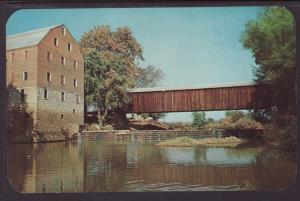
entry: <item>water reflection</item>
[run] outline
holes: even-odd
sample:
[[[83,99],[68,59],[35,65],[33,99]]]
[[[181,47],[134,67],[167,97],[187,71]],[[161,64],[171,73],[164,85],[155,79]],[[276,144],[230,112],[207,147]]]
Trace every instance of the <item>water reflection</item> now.
[[[67,143],[49,143],[45,144],[13,144],[9,146],[8,165],[8,177],[13,187],[22,192],[42,192],[44,187],[49,192],[58,192],[70,189],[73,191],[82,191],[83,189],[82,183],[83,177],[83,160],[81,147],[77,144]]]
[[[162,154],[167,160],[169,163],[180,164],[186,164],[184,165],[193,164],[201,164],[206,165],[204,164],[217,165],[229,165],[233,166],[248,165],[252,163],[255,163],[255,159],[260,152],[261,152],[261,148],[248,148],[240,149],[234,148],[198,147],[195,148],[191,147],[184,148],[176,147],[165,147],[160,150]]]
[[[243,189],[276,190],[288,187],[295,177],[296,171],[296,164],[292,155],[278,150],[265,147],[257,147],[251,146],[231,148],[197,147],[180,148],[176,147],[159,147],[149,144],[141,144],[137,142],[123,142],[89,141],[80,142],[53,143],[43,144],[12,144],[9,148],[8,175],[11,185],[20,192],[72,192],[127,191],[145,191],[216,190],[238,190]]]

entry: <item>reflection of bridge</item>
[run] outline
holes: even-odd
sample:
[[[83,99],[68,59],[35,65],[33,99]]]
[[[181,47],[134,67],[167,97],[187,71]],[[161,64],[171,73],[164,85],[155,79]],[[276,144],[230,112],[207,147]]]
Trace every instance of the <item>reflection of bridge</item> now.
[[[195,111],[231,110],[246,109],[251,109],[257,107],[252,104],[254,96],[253,95],[258,93],[262,95],[261,97],[265,97],[269,90],[269,85],[265,84],[261,85],[256,85],[253,83],[238,83],[240,84],[222,85],[214,85],[202,87],[186,88],[144,88],[132,89],[129,93],[131,100],[127,113],[160,112],[172,112]]]
[[[160,183],[170,184],[175,183],[183,184],[196,185],[209,189],[218,186],[220,187],[225,186],[242,186],[246,183],[251,184],[255,184],[255,178],[254,171],[252,166],[241,167],[237,166],[214,166],[210,165],[206,166],[193,166],[183,165],[179,166],[165,165],[161,165],[159,166],[153,166],[142,168],[136,167],[132,169],[132,173],[136,180],[141,181],[139,180],[146,181],[149,183],[159,184]],[[192,186],[188,187],[192,189]]]

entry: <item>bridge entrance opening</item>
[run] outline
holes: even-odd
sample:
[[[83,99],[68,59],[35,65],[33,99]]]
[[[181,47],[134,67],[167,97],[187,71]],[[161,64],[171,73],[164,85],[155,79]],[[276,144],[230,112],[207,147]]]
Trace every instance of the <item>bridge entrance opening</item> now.
[[[243,121],[247,121],[247,119],[251,119],[251,115],[250,110],[228,110],[224,111],[206,111],[184,112],[158,113],[131,113],[126,115],[127,118],[132,125],[136,124],[141,125],[145,125],[144,129],[147,129],[147,125],[152,125],[155,131],[155,126],[160,127],[163,129],[169,129],[173,130],[182,129],[190,130],[197,129],[214,128],[218,129],[220,126],[220,129],[224,127],[233,127],[238,120]],[[143,129],[143,127],[139,127],[139,129]],[[241,124],[244,122],[240,122]]]

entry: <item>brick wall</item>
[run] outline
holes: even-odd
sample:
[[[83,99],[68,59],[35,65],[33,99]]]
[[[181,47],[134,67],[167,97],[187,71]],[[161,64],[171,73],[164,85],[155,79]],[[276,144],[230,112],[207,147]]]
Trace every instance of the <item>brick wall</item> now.
[[[38,101],[37,124],[37,129],[46,133],[60,132],[62,128],[68,129],[71,133],[78,132],[79,128],[79,125],[83,124],[83,117],[84,113],[83,108],[83,96],[80,97],[81,103],[77,103],[73,93],[65,92],[65,101],[61,101],[61,92],[50,88],[48,88],[48,98],[46,101],[43,96],[44,92],[44,88],[38,87]],[[63,115],[63,119],[61,119],[61,115]],[[75,113],[72,111],[75,110]]]
[[[38,100],[37,126],[38,130],[43,131],[46,133],[53,132],[60,132],[62,128],[67,129],[71,132],[78,132],[80,124],[83,124],[83,116],[84,85],[83,72],[84,74],[83,59],[77,44],[66,28],[65,36],[62,33],[61,26],[51,30],[38,46],[38,63],[37,68]],[[44,100],[44,91],[46,88],[48,92],[48,99]],[[47,73],[51,72],[51,82],[47,81]],[[65,101],[61,101],[61,94],[63,91],[65,95]],[[58,46],[54,46],[54,38],[58,38]],[[65,76],[65,84],[61,84],[61,76]],[[61,57],[65,57],[65,65],[61,64]],[[48,52],[52,53],[50,62],[47,57]],[[74,87],[73,82],[75,78],[77,81],[77,87]],[[81,102],[77,103],[76,98],[77,94],[80,98]],[[68,52],[68,44],[71,44],[72,50]],[[74,67],[74,61],[77,61],[77,67]],[[75,110],[75,114],[73,114],[73,109]],[[61,119],[61,115],[63,115],[63,119]]]
[[[11,84],[10,83],[19,88],[24,87],[30,86],[34,86],[36,85],[37,77],[37,47],[30,47],[26,48],[22,48],[14,50],[9,50],[7,53],[7,74],[6,76],[7,80],[7,84]],[[25,70],[28,74],[28,80],[23,80],[23,72],[25,72]],[[26,50],[27,52],[27,59],[23,59],[24,53]],[[11,58],[11,55],[14,54],[14,58],[12,62]],[[10,76],[12,76],[12,82],[10,82]]]
[[[25,91],[25,99],[28,111],[34,121],[33,124],[39,133],[46,134],[61,135],[61,130],[66,129],[73,133],[79,131],[79,125],[83,123],[84,114],[83,113],[84,108],[83,104],[84,98],[84,63],[78,45],[66,28],[64,36],[62,33],[62,26],[51,30],[37,46],[17,49],[7,51],[7,87],[19,96],[10,96],[10,101],[17,102],[20,97],[21,89]],[[17,122],[22,122],[25,116],[19,115],[9,115]],[[23,72],[27,72],[28,79],[23,81]],[[47,73],[51,72],[51,82],[47,81]],[[27,126],[23,124],[15,127],[21,130]],[[45,88],[48,92],[48,98],[44,99],[44,92]],[[63,91],[65,95],[65,101],[61,101],[61,94]],[[58,38],[58,46],[54,46],[54,38]],[[61,65],[61,57],[65,57],[65,65]],[[65,84],[61,84],[61,76],[65,76]],[[48,52],[51,52],[51,61],[48,60]],[[71,44],[72,50],[68,51],[68,44]],[[74,86],[74,79],[77,79],[77,87]],[[77,102],[77,96],[80,96],[80,103]],[[77,67],[74,66],[74,61],[77,61]],[[12,61],[12,52],[14,55]],[[27,52],[25,57],[25,51]]]
[[[83,77],[84,71],[84,65],[82,57],[78,46],[72,37],[66,29],[66,35],[61,35],[61,27],[56,28],[51,30],[43,40],[38,46],[38,77],[37,82],[40,87],[51,87],[56,90],[63,90],[78,94],[83,96],[84,92],[84,87],[83,83],[84,81]],[[46,81],[47,72],[50,72],[52,76],[52,81],[50,82]],[[62,75],[64,75],[66,80],[66,84],[62,85],[60,80]],[[73,79],[78,79],[78,86],[76,89],[73,85]],[[51,52],[52,56],[52,60],[50,61],[47,60],[47,52]],[[58,38],[58,46],[54,46],[53,38]],[[61,65],[61,57],[65,57],[65,65]],[[72,46],[72,51],[68,51],[67,48],[69,42]],[[74,67],[74,61],[77,61],[77,68]]]
[[[25,95],[25,99],[31,112],[33,112],[34,117],[36,117],[37,103],[37,92],[36,88],[37,72],[37,47],[27,47],[29,48],[24,48],[13,50],[7,51],[7,73],[6,75],[7,85],[10,89],[15,88],[20,92],[23,88]],[[27,80],[23,80],[23,72],[27,72],[28,78]],[[24,59],[24,52],[27,51],[27,59]],[[14,54],[14,58],[12,62],[11,58],[12,53]],[[16,101],[15,99],[11,101]]]
[[[37,88],[36,84],[37,76],[37,47],[26,47],[28,48],[23,48],[12,50],[7,51],[6,66],[7,70],[6,77],[8,96],[9,101],[7,106],[8,112],[8,127],[9,137],[8,135],[10,141],[26,141],[30,140],[34,133],[34,126],[36,122],[37,110]],[[22,88],[24,91],[24,99],[25,103],[22,102],[21,93]],[[27,80],[23,80],[23,72],[27,72]],[[28,52],[26,58],[24,56],[24,51]],[[14,54],[12,61],[12,54]]]

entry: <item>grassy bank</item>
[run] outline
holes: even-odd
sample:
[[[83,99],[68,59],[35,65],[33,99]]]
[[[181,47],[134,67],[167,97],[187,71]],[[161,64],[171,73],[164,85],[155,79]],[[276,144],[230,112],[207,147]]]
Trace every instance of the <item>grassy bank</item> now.
[[[155,145],[159,146],[163,146],[180,147],[200,146],[228,146],[233,147],[244,142],[244,141],[235,137],[217,138],[210,138],[198,139],[198,140],[186,137],[181,137],[177,138],[160,142]]]

